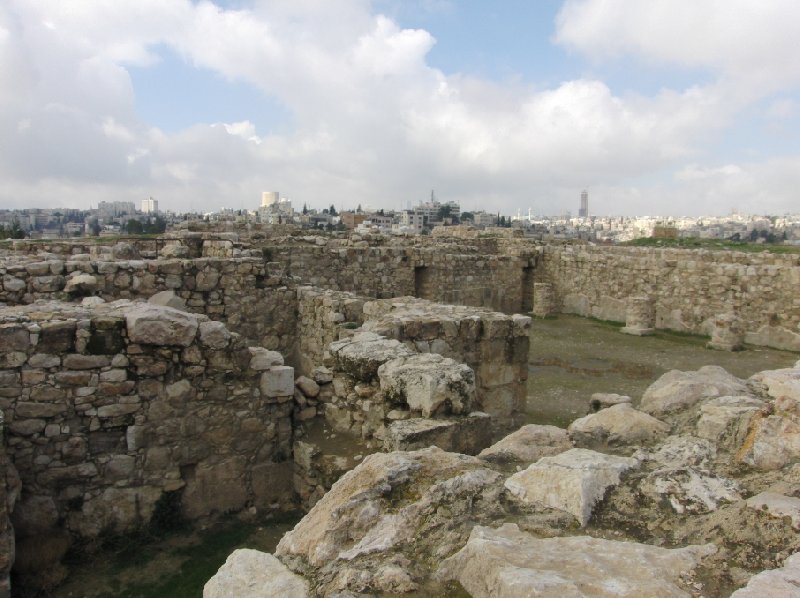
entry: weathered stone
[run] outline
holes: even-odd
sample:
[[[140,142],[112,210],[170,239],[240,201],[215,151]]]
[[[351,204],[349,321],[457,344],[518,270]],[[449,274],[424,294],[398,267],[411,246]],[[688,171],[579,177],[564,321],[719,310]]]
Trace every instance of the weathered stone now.
[[[742,349],[744,345],[744,332],[740,318],[731,313],[716,315],[712,321],[712,326],[711,339],[707,346],[712,349],[728,351],[736,351]]]
[[[186,301],[174,293],[172,290],[166,290],[154,294],[148,298],[148,303],[155,305],[164,306],[182,311],[186,311]]]
[[[767,491],[758,494],[748,499],[747,502],[748,507],[760,511],[765,511],[774,517],[780,518],[789,517],[795,529],[800,529],[800,498],[785,495]]]
[[[489,461],[501,463],[509,462],[532,463],[543,457],[555,455],[574,448],[565,429],[552,426],[529,424],[512,433],[479,453],[479,457]]]
[[[633,296],[628,299],[626,313],[626,326],[621,329],[622,333],[638,336],[645,336],[653,334],[655,327],[655,308],[653,300],[647,296]]]
[[[126,312],[126,319],[128,335],[131,342],[150,345],[181,346],[188,346],[193,342],[198,328],[198,322],[197,317],[172,308],[147,304],[136,304]]]
[[[20,418],[49,418],[66,412],[68,407],[64,404],[54,403],[20,402],[16,404],[15,417]]]
[[[731,480],[714,475],[694,467],[674,467],[659,469],[647,475],[639,486],[642,493],[658,504],[669,504],[677,514],[687,513],[696,514],[714,511],[722,504],[732,502],[740,499],[738,484]]]
[[[42,353],[37,353],[30,356],[28,360],[28,365],[33,368],[49,368],[61,365],[61,358],[57,355],[50,355]]]
[[[246,488],[242,481],[244,475],[246,462],[244,457],[235,456],[215,464],[201,464],[196,467],[194,478],[187,481],[186,488],[183,495],[183,505],[188,517],[197,517],[215,512],[222,513],[239,510],[243,508],[248,499]]]
[[[670,429],[669,425],[643,412],[637,410],[627,403],[621,403],[573,421],[568,429],[571,439],[579,446],[586,446],[605,445],[614,446],[640,444],[652,444],[667,436]]]
[[[272,398],[277,397],[289,397],[293,396],[294,390],[294,368],[289,366],[273,366],[262,374],[260,380],[260,389],[263,396]]]
[[[393,421],[387,426],[384,442],[384,449],[388,451],[407,450],[414,450],[431,446],[435,446],[444,450],[469,454],[476,454],[491,441],[491,427],[489,417],[485,414],[471,414],[470,417],[446,420],[418,418],[404,419]]]
[[[283,356],[278,351],[271,351],[261,347],[249,347],[248,350],[251,355],[249,366],[250,369],[257,371],[262,371],[267,370],[275,366],[283,366],[284,362]]]
[[[313,380],[305,376],[299,376],[295,382],[295,384],[300,391],[307,397],[314,398],[318,396],[320,391],[319,385]]]
[[[698,436],[709,440],[729,451],[734,451],[743,443],[746,437],[752,417],[764,407],[764,401],[748,396],[725,396],[710,400],[702,404],[700,408],[700,416],[696,427]]]
[[[777,408],[795,412],[800,416],[800,367],[774,370],[769,370],[756,373],[748,379],[748,383],[756,387],[767,396],[779,401]]]
[[[347,339],[331,343],[329,349],[340,370],[345,372],[360,380],[369,381],[377,377],[379,367],[388,361],[399,358],[411,356],[413,352],[397,340],[390,340],[376,334],[368,332],[360,332]]]
[[[115,260],[137,260],[141,257],[136,247],[129,243],[119,242],[113,246],[111,250],[112,255]]]
[[[719,366],[705,366],[694,372],[685,372],[673,370],[663,375],[646,390],[642,397],[639,408],[643,411],[657,417],[687,409],[703,401],[721,396],[746,395],[748,390],[743,381],[733,376]]]
[[[95,355],[69,354],[63,357],[63,366],[68,369],[77,370],[82,370],[100,368],[110,365],[111,357],[104,355]]]
[[[748,582],[746,586],[732,593],[730,598],[744,598],[791,597],[797,595],[800,584],[800,553],[796,553],[786,559],[782,568],[764,571],[752,577]]]
[[[97,416],[101,418],[109,418],[129,415],[138,411],[142,408],[140,403],[132,403],[130,404],[115,404],[102,406],[97,409]]]
[[[466,545],[457,553],[443,562],[437,576],[443,580],[457,580],[473,598],[517,598],[521,596],[572,597],[617,597],[638,598],[644,596],[687,598],[692,595],[684,583],[687,575],[701,564],[703,558],[714,554],[717,549],[711,544],[669,549],[631,542],[623,542],[585,536],[541,539],[522,531],[514,524],[506,523],[498,529],[480,526],[474,528]]]
[[[95,276],[88,274],[78,274],[68,279],[64,288],[64,292],[75,295],[87,295],[96,292],[98,288],[98,281]]]
[[[5,352],[18,351],[23,352],[27,351],[30,345],[30,335],[26,327],[16,324],[0,324],[0,352]]]
[[[20,436],[30,436],[42,432],[46,426],[46,422],[41,419],[27,419],[23,420],[11,422],[9,428],[12,434]]]
[[[467,365],[436,354],[423,354],[389,360],[377,369],[381,389],[392,403],[405,402],[412,411],[420,411],[424,417],[429,417],[438,412],[458,414],[470,409],[474,399],[475,390],[474,373]]]
[[[226,561],[217,572],[205,585],[203,591],[203,598],[264,598],[270,596],[285,598],[305,598],[310,596],[308,584],[303,578],[293,573],[274,556],[252,549],[237,549],[229,555]]]
[[[212,321],[208,321],[199,323],[199,335],[200,341],[203,345],[212,349],[220,350],[227,347],[231,338],[231,334],[222,322]]]
[[[451,512],[474,512],[496,508],[499,502],[501,475],[483,467],[483,462],[475,458],[447,453],[433,447],[409,453],[378,453],[369,456],[353,470],[341,477],[294,529],[282,538],[276,550],[276,556],[301,557],[315,568],[338,560],[344,566],[361,555],[379,554],[397,548],[425,544],[427,550],[433,550],[436,545],[445,550],[450,546],[454,529],[467,523],[463,520],[450,517],[447,532],[434,515],[444,506]],[[413,487],[410,501],[396,507],[392,506],[391,496],[400,494]]]
[[[317,384],[326,384],[332,382],[333,378],[333,373],[327,368],[323,366],[320,366],[315,368],[312,372],[311,376]]]
[[[594,506],[603,496],[608,488],[619,483],[622,474],[639,465],[636,459],[607,455],[584,449],[576,448],[552,457],[545,457],[526,469],[510,477],[505,483],[506,489],[521,502],[566,511],[574,515],[584,528],[588,522]]]

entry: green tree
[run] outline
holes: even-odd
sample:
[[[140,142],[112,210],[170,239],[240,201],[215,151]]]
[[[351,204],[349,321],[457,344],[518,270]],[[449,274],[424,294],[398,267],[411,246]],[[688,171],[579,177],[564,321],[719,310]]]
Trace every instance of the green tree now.
[[[331,205],[329,208],[328,213],[332,216],[337,216],[338,214],[333,204],[331,204]]]
[[[127,220],[126,229],[127,233],[133,235],[139,235],[144,232],[144,228],[142,223],[138,220],[134,219]]]
[[[304,203],[303,206],[302,213],[303,215],[307,215],[308,213],[308,209],[306,203]]]
[[[461,217],[462,218],[460,218],[462,222],[470,221],[474,221],[474,217],[473,213],[469,212],[462,212]]]
[[[19,223],[15,218],[10,225],[4,225],[0,226],[0,239],[21,239],[26,237],[25,231],[20,227]]]

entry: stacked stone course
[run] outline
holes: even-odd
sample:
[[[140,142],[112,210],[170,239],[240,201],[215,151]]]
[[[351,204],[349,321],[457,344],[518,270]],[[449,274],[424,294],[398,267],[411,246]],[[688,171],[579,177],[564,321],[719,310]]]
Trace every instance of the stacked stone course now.
[[[291,457],[294,369],[284,365],[281,354],[258,347],[249,347],[242,337],[207,317],[165,307],[122,300],[88,307],[52,302],[3,309],[0,325],[0,405],[5,413],[8,455],[19,470],[24,492],[14,514],[19,571],[34,574],[25,559],[44,565],[36,553],[50,554],[56,562],[69,544],[69,536],[94,537],[105,532],[120,532],[146,524],[164,493],[181,492],[183,511],[191,518],[253,506],[260,509],[286,507],[291,503]]]

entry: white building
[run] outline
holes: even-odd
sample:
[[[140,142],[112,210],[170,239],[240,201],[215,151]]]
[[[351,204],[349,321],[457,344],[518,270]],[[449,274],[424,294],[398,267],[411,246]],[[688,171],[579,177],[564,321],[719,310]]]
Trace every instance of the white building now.
[[[146,214],[154,214],[159,212],[158,204],[158,200],[154,200],[152,197],[142,200],[141,205],[141,211]]]

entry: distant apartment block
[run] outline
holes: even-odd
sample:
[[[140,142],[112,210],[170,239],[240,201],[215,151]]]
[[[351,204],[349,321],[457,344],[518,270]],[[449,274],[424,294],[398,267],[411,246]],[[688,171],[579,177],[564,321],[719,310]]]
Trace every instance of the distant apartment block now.
[[[580,195],[580,207],[578,213],[578,218],[587,218],[589,214],[588,205],[588,190],[583,190]]]
[[[154,200],[152,197],[142,200],[141,205],[141,211],[146,214],[154,214],[159,212],[158,204],[158,200]]]

